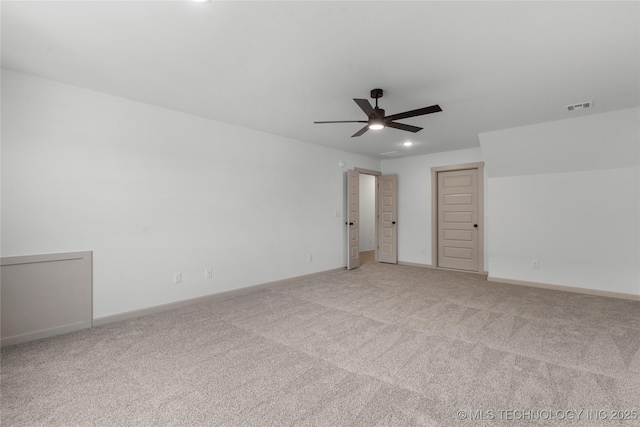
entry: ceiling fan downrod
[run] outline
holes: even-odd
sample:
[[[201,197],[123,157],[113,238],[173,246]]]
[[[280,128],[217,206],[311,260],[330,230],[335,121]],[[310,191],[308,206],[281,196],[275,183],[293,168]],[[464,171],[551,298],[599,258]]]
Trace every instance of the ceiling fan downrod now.
[[[383,96],[383,90],[379,88],[378,88],[371,90],[370,94],[371,98],[375,99],[375,108],[378,109],[378,98],[384,97]]]

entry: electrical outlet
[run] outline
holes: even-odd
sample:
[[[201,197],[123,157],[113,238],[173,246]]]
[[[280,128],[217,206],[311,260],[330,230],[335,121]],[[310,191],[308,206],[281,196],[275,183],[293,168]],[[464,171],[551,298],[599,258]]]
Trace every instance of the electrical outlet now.
[[[174,284],[178,284],[182,282],[182,280],[181,273],[174,273]]]
[[[531,267],[535,269],[539,268],[539,260],[532,260],[531,265]]]
[[[212,278],[212,268],[207,268],[205,271],[205,278],[209,278],[208,279]]]
[[[308,262],[312,262],[313,260],[313,256],[314,255],[310,254],[308,256]]]
[[[337,209],[334,214],[334,215],[336,218],[340,218],[341,216],[341,211],[337,211]]]

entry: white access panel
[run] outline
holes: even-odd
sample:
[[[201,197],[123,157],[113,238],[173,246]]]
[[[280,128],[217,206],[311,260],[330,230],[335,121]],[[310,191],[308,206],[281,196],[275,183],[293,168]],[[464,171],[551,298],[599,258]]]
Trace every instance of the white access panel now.
[[[92,323],[92,251],[68,253],[11,257],[2,258],[0,269],[1,329],[1,346],[7,346],[91,327]]]

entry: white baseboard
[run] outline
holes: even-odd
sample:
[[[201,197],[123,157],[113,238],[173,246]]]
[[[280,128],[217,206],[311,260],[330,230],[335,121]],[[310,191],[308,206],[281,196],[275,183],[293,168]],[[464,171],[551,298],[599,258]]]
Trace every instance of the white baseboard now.
[[[177,301],[165,304],[99,317],[93,319],[93,326],[100,326],[119,321],[126,320],[147,315],[161,312],[218,299],[245,294],[260,289],[322,275],[346,271],[343,267],[333,269],[301,276],[255,285],[184,300]],[[640,301],[640,295],[569,286],[543,283],[488,276],[487,280],[493,282],[571,292],[638,301]],[[438,269],[430,264],[424,264],[398,261],[398,265],[401,265],[433,269]],[[439,269],[443,271],[459,271],[457,270]],[[473,274],[484,274],[482,273],[467,272]]]
[[[111,323],[157,313],[196,304],[223,298],[245,294],[257,290],[317,276],[345,271],[344,267],[324,271],[261,284],[241,288],[178,301],[135,310],[99,317],[93,319],[93,326],[99,326]]]
[[[487,280],[493,282],[509,284],[539,288],[562,291],[578,293],[629,300],[640,301],[640,295],[610,291],[562,285],[551,284],[545,283],[512,279],[490,276],[488,276]]]

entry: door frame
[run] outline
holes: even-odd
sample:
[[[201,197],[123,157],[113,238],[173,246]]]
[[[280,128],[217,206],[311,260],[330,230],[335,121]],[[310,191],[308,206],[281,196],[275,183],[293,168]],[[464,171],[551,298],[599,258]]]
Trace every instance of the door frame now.
[[[432,217],[432,266],[439,269],[438,260],[438,199],[438,172],[444,172],[477,169],[478,171],[478,268],[477,273],[482,274],[486,274],[484,267],[484,169],[484,162],[476,162],[462,164],[433,167],[431,169],[431,195]],[[458,270],[473,273],[475,271],[467,270]],[[448,268],[445,270],[454,270]]]
[[[375,243],[374,247],[375,263],[379,262],[378,257],[379,233],[378,234],[379,222],[379,205],[378,201],[379,197],[379,177],[382,176],[382,172],[356,167],[354,167],[354,171],[358,172],[360,174],[370,175],[375,177],[375,195],[374,193],[375,205]]]

